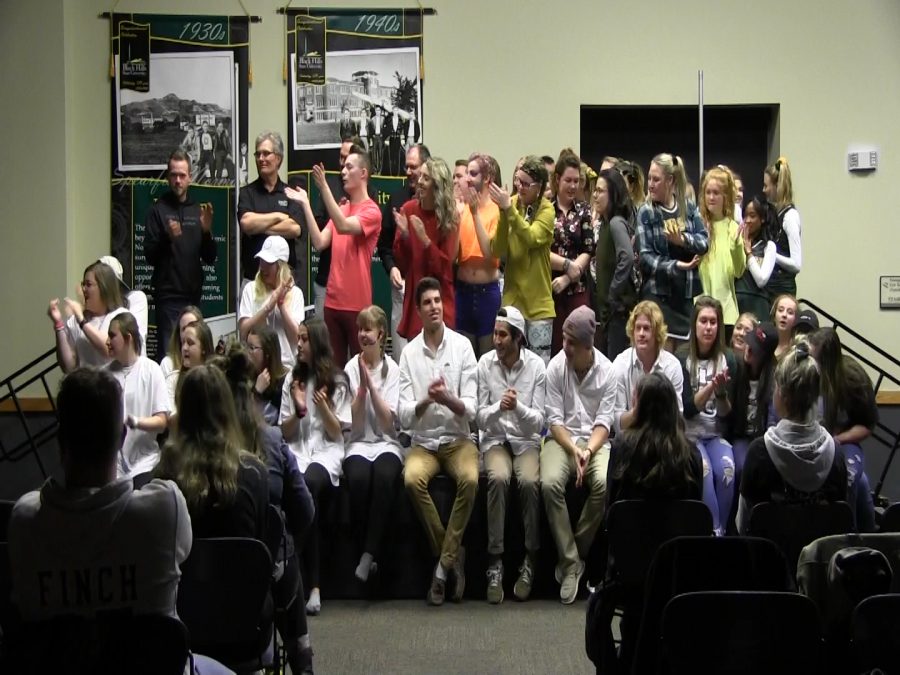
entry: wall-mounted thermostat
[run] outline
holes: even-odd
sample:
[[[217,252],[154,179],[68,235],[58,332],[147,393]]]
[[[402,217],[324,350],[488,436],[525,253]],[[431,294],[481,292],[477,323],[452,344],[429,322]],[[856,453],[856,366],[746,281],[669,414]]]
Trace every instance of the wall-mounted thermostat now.
[[[878,152],[875,148],[848,152],[847,159],[847,169],[852,172],[861,171],[874,171],[878,165]]]

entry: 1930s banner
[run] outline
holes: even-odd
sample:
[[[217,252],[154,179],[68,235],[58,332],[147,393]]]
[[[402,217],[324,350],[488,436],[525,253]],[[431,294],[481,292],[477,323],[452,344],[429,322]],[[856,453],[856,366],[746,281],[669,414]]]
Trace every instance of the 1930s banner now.
[[[387,203],[389,195],[405,181],[405,154],[408,147],[423,140],[421,57],[423,21],[419,10],[389,9],[343,10],[332,8],[287,10],[288,80],[288,172],[291,182],[312,189],[309,172],[312,165],[322,162],[329,171],[339,170],[339,148],[343,140],[356,137],[370,154],[374,177],[369,183],[377,193],[379,205]],[[390,313],[391,306],[389,282],[377,255],[372,264],[374,302]],[[318,271],[319,257],[307,241],[306,297],[311,297],[312,280]],[[324,213],[317,191],[310,190],[314,213]]]
[[[211,318],[235,312],[238,277],[235,272],[236,248],[235,208],[237,189],[248,181],[247,128],[249,51],[249,20],[245,17],[117,14],[112,17],[112,51],[114,58],[111,104],[112,122],[112,252],[123,264],[126,282],[150,295],[150,332],[147,351],[152,357],[156,352],[154,307],[151,284],[152,269],[144,255],[144,221],[149,208],[168,190],[165,173],[168,155],[180,147],[191,157],[193,183],[189,194],[193,201],[212,204],[214,211],[212,231],[218,248],[216,264],[204,266],[205,276],[201,305],[204,316]]]

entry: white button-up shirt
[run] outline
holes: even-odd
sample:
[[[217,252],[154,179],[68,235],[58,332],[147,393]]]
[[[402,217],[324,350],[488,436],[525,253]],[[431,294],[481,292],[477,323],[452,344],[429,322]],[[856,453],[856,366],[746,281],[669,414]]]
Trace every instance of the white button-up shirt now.
[[[481,444],[482,451],[507,442],[515,456],[529,449],[540,449],[541,432],[544,427],[545,386],[545,367],[542,359],[526,348],[521,348],[519,358],[509,371],[502,363],[494,350],[482,355],[478,363],[478,408],[476,414],[476,422],[482,433]],[[500,410],[500,401],[506,390],[511,388],[516,391],[517,404],[514,410]]]
[[[632,398],[637,382],[646,374],[633,346],[620,353],[613,363],[613,369],[616,385],[615,410],[615,428],[617,432],[621,431],[621,418],[623,414],[631,409]],[[683,412],[683,371],[682,366],[676,356],[661,348],[658,355],[652,367],[651,372],[657,371],[663,374],[674,386],[679,410]]]
[[[435,352],[425,344],[423,330],[402,350],[400,361],[400,427],[411,435],[412,446],[421,446],[430,451],[436,451],[440,445],[457,442],[470,436],[469,423],[474,419],[477,393],[477,364],[471,344],[468,339],[445,326],[442,341]],[[433,403],[427,407],[421,417],[417,419],[415,411],[418,402],[427,398],[430,384],[439,377],[443,377],[449,391],[464,403],[465,415],[457,415],[444,405]]]
[[[546,414],[548,426],[561,425],[568,430],[574,442],[588,441],[595,427],[602,426],[608,430],[612,429],[615,400],[615,382],[612,376],[612,364],[606,356],[594,347],[593,364],[580,382],[564,352],[559,352],[551,360],[546,371]]]

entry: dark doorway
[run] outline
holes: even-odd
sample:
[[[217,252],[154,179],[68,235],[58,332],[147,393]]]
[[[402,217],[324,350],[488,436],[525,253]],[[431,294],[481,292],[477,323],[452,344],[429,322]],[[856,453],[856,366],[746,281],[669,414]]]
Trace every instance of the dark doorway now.
[[[645,173],[653,156],[661,152],[669,152],[681,156],[687,167],[689,180],[699,189],[698,159],[699,143],[698,115],[697,106],[581,106],[581,157],[592,167],[599,168],[603,157],[608,155],[625,158],[639,163]],[[779,148],[778,129],[779,104],[762,104],[735,106],[704,106],[704,168],[724,163],[743,177],[746,199],[762,191],[763,168],[777,157]]]

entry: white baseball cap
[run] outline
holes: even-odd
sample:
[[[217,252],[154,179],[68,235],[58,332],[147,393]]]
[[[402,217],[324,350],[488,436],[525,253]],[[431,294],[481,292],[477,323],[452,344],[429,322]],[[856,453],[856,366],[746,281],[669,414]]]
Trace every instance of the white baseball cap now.
[[[268,263],[273,263],[280,260],[287,263],[289,259],[289,246],[287,242],[283,237],[277,235],[273,235],[266,238],[261,250],[254,256]]]
[[[130,287],[123,281],[123,267],[120,261],[115,257],[111,255],[104,255],[97,260],[101,263],[104,264],[112,269],[117,279],[126,290],[130,290]]]
[[[505,322],[514,327],[524,336],[526,335],[526,327],[525,320],[520,310],[513,306],[506,306],[502,308],[505,312],[507,316],[497,316],[496,320]]]

